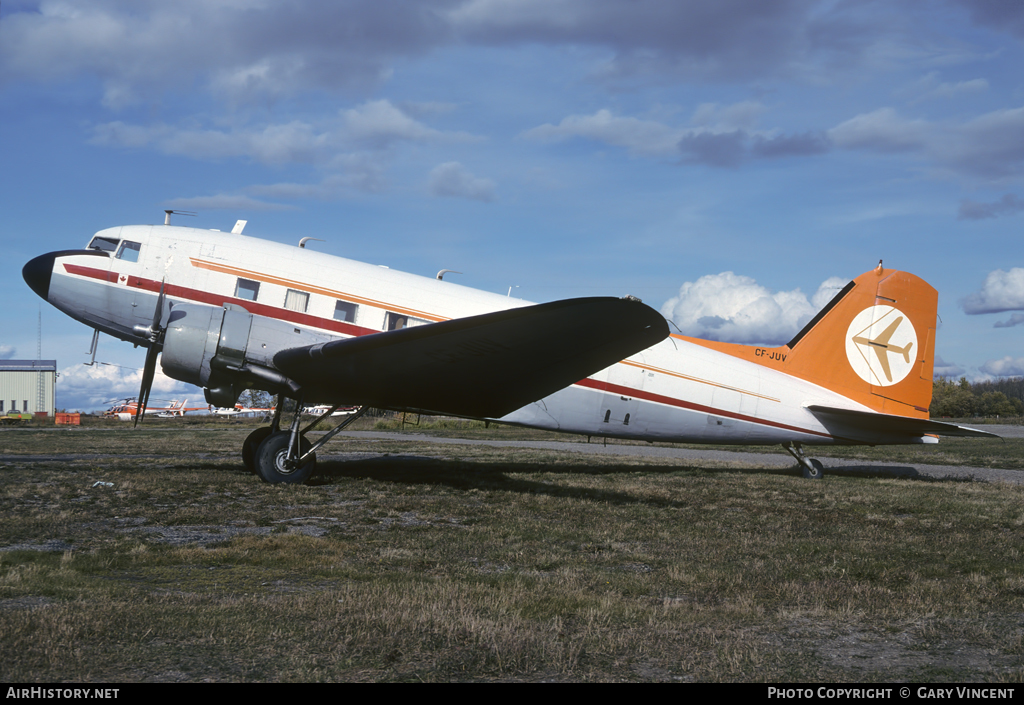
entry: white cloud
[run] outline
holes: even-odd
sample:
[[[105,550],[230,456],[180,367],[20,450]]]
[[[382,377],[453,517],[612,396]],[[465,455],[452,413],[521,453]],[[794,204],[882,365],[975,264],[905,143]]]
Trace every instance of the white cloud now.
[[[1004,358],[987,362],[980,367],[981,372],[997,377],[1024,376],[1024,357],[1020,358],[1015,358],[1008,356]]]
[[[990,88],[987,80],[980,78],[953,83],[941,81],[939,72],[932,71],[918,81],[911,87],[899,93],[911,99],[911,105],[928,100],[961,99],[973,94],[984,93]]]
[[[439,140],[445,136],[442,132],[429,128],[409,116],[385,99],[368,102],[356,108],[345,110],[341,112],[343,127],[341,131],[347,141],[355,142],[367,146],[372,149],[384,149],[399,141],[409,141],[418,142]]]
[[[733,105],[704,104],[698,107],[692,118],[695,127],[672,127],[656,121],[614,116],[608,109],[602,109],[589,116],[574,115],[566,117],[557,125],[545,124],[523,133],[524,138],[547,142],[579,137],[626,149],[634,156],[664,158],[719,167],[735,167],[748,160],[812,155],[828,151],[830,144],[824,133],[816,132],[789,135],[773,130],[754,129],[760,117],[767,109],[756,101],[744,101]]]
[[[961,300],[961,306],[965,312],[970,315],[1001,312],[1015,310],[1024,310],[1024,268],[1012,268],[1008,271],[998,270],[990,272],[983,283],[981,291],[973,293]]]
[[[446,132],[433,129],[414,119],[386,100],[375,100],[339,112],[337,118],[325,120],[319,126],[298,120],[259,127],[220,129],[200,129],[159,124],[148,126],[132,125],[117,121],[98,125],[93,129],[92,144],[126,148],[153,148],[163,153],[204,160],[243,158],[269,165],[301,163],[327,167],[356,153],[384,151],[402,142],[472,142],[481,138],[462,132]]]
[[[488,202],[494,200],[495,183],[489,179],[474,176],[460,162],[448,162],[439,165],[432,170],[428,177],[428,189],[431,194],[436,196],[457,197]]]
[[[1000,217],[1024,212],[1024,201],[1013,194],[1006,193],[999,200],[991,203],[978,202],[967,199],[961,200],[957,219],[966,220],[980,220]]]
[[[672,128],[657,122],[629,117],[615,117],[608,109],[600,109],[593,115],[574,115],[566,117],[557,125],[547,124],[536,127],[524,133],[524,137],[540,141],[558,141],[574,137],[581,137],[628,149],[632,154],[647,156],[668,156],[676,154],[679,141],[692,131],[687,129]]]
[[[142,369],[132,369],[98,362],[94,365],[73,365],[60,370],[55,391],[57,407],[90,411],[107,408],[111,399],[137,396],[140,390],[142,375]],[[202,391],[195,387],[166,377],[158,363],[151,390],[151,403],[158,399],[182,399],[187,396],[200,404],[205,404]]]
[[[451,39],[439,17],[427,7],[415,12],[399,0],[346,0],[333,3],[274,3],[263,0],[231,0],[213,3],[200,0],[181,0],[177,2],[100,0],[78,2],[44,0],[35,8],[12,12],[5,6],[0,32],[0,80],[61,80],[94,75],[102,86],[105,106],[115,109],[158,97],[168,91],[206,89],[216,98],[230,103],[276,100],[311,90],[368,89],[390,76],[392,62],[399,57],[416,55]]]
[[[934,359],[933,378],[937,379],[942,378],[958,378],[964,374],[964,368],[954,363],[946,363],[940,356],[936,355]]]
[[[667,301],[661,308],[662,314],[673,321],[685,335],[726,342],[773,345],[786,344],[848,281],[834,277],[824,281],[813,297],[813,303],[799,290],[772,293],[751,278],[728,272],[715,275],[708,275],[682,285],[678,296]]]
[[[731,105],[703,104],[692,115],[692,126],[674,127],[657,121],[615,115],[608,109],[600,109],[592,115],[569,115],[556,125],[549,123],[528,130],[522,136],[539,141],[558,141],[578,137],[626,149],[635,157],[668,158],[720,167],[734,167],[752,159],[810,156],[827,152],[834,148],[874,152],[886,155],[903,154],[932,165],[935,174],[952,173],[995,182],[1024,173],[1024,108],[996,110],[965,121],[940,122],[907,118],[889,106],[861,114],[828,129],[787,133],[755,126],[767,109],[756,101],[745,101]],[[1012,200],[993,207],[1001,214],[1019,211],[1019,202]],[[961,217],[971,218],[977,210],[968,203],[961,210]]]
[[[882,108],[872,112],[859,115],[827,131],[828,138],[839,148],[863,150],[889,154],[901,152],[914,154],[942,169],[956,173],[991,180],[1001,180],[1024,172],[1024,108],[1006,109],[989,112],[964,122],[931,122],[926,120],[904,118],[891,108]]]
[[[1003,328],[1014,327],[1018,325],[1024,324],[1024,314],[1018,313],[1014,313],[1010,318],[1005,321],[995,323],[992,327],[999,328]]]
[[[285,124],[269,125],[261,129],[244,129],[226,130],[181,128],[160,124],[149,126],[129,125],[118,121],[95,126],[91,142],[96,145],[129,148],[151,147],[162,153],[204,160],[216,160],[242,157],[266,164],[313,163],[325,161],[331,148],[337,149],[336,136],[326,131],[319,131],[308,124],[297,121]]]
[[[15,346],[7,345],[0,345],[0,359],[12,359],[16,352]]]
[[[926,136],[931,127],[928,123],[922,120],[908,120],[901,118],[892,108],[882,108],[869,113],[859,115],[829,130],[828,134],[831,140],[840,148],[877,150],[886,152],[916,150],[924,149]]]
[[[621,83],[658,74],[688,79],[742,79],[790,72],[798,65],[806,66],[830,55],[836,68],[855,66],[877,38],[900,31],[891,17],[886,22],[853,13],[842,2],[825,7],[813,0],[783,0],[768,3],[757,0],[720,0],[716,2],[663,2],[644,0],[626,3],[619,0],[469,0],[439,11],[460,40],[483,44],[542,43],[603,48],[610,56],[597,77]]]

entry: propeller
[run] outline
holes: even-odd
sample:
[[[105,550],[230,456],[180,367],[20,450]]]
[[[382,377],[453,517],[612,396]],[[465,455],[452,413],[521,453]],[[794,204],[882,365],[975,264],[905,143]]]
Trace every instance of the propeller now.
[[[142,380],[134,422],[133,428],[137,427],[144,414],[149,398],[151,386],[155,375],[157,357],[161,350],[165,331],[160,325],[162,317],[165,297],[165,280],[162,280],[160,290],[151,325],[147,327],[138,326],[134,328],[135,332],[144,335],[149,341],[143,372]]]

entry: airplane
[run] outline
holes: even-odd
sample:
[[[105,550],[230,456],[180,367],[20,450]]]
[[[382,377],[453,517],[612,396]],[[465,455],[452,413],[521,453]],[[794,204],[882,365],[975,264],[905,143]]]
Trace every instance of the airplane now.
[[[324,404],[318,405],[304,408],[302,413],[309,415],[322,416],[327,412],[331,411],[330,415],[334,417],[346,416],[358,412],[358,407],[341,407],[333,410],[330,405]]]
[[[97,330],[147,348],[137,421],[145,407],[158,358],[166,375],[203,388],[207,403],[231,408],[245,389],[258,388],[292,401],[289,423],[279,402],[270,425],[256,430],[242,444],[244,467],[268,483],[304,483],[315,473],[317,450],[345,426],[345,422],[312,443],[304,435],[326,415],[341,407],[361,406],[349,423],[369,407],[481,419],[590,436],[673,442],[748,445],[780,444],[794,456],[806,478],[822,478],[824,465],[803,453],[804,445],[937,443],[937,436],[995,436],[984,431],[929,420],[938,293],[918,276],[878,266],[851,281],[788,344],[776,347],[742,345],[671,334],[663,316],[634,297],[592,297],[537,304],[306,249],[248,237],[240,220],[231,233],[175,226],[166,224],[125,226],[98,231],[83,249],[52,252],[32,259],[23,267],[23,278],[38,295],[69,316]],[[328,411],[304,429],[300,425],[303,405],[328,404]]]
[[[197,407],[186,407],[188,399],[182,401],[172,400],[168,407],[155,407],[147,406],[142,413],[162,418],[169,418],[177,416],[183,416],[187,412],[208,410],[209,406]],[[105,417],[115,417],[123,421],[132,421],[139,413],[139,405],[137,399],[133,397],[114,402],[112,406],[101,415]]]
[[[265,408],[256,408],[246,407],[237,402],[233,407],[211,407],[211,413],[215,415],[225,416],[248,415],[260,415],[273,413],[275,409],[273,407]]]
[[[865,346],[873,346],[869,348],[875,353],[888,382],[892,383],[892,375],[887,353],[895,351],[902,354],[904,361],[909,364],[910,360],[910,352],[913,346],[913,341],[902,347],[889,344],[892,335],[899,327],[903,320],[903,316],[899,316],[874,340],[859,335],[852,337],[853,342]],[[874,328],[882,321],[875,321],[867,328]]]

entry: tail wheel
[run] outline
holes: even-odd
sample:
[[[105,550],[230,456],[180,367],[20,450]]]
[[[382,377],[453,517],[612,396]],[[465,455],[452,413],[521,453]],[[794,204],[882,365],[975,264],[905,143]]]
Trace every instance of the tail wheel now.
[[[282,483],[301,484],[307,481],[315,473],[316,461],[315,454],[310,456],[301,464],[289,458],[290,431],[280,431],[269,436],[260,445],[255,456],[256,473],[266,482],[273,484]],[[299,448],[299,455],[306,453],[312,445],[304,437],[300,437]]]
[[[272,427],[267,426],[256,429],[248,435],[243,443],[242,450],[242,457],[245,468],[252,474],[257,474],[256,465],[256,456],[259,446],[272,434]]]

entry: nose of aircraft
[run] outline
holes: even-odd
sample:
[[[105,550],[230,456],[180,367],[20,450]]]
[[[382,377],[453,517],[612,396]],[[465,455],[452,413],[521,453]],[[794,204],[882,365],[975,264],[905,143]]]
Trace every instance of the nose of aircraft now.
[[[56,254],[51,253],[32,258],[23,268],[23,278],[33,291],[45,300],[48,299],[48,292]]]

